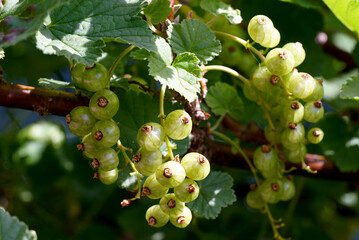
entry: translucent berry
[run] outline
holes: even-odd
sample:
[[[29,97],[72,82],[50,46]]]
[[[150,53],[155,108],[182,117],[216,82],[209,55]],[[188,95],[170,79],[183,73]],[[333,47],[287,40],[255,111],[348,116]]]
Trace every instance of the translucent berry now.
[[[283,48],[288,50],[293,54],[295,61],[294,67],[296,67],[301,64],[304,60],[306,55],[305,52],[305,51],[301,43],[299,42],[292,42],[284,45]]]
[[[169,193],[171,194],[166,194],[166,195],[162,197],[159,203],[161,210],[165,213],[171,216],[176,216],[182,212],[185,207],[185,204],[179,200],[177,198],[174,193]]]
[[[297,124],[293,123],[289,123],[287,128],[283,131],[282,136],[282,143],[284,147],[290,150],[294,150],[300,147],[299,143],[303,142],[303,141],[305,138],[305,131],[304,126],[300,123]]]
[[[72,80],[75,86],[80,88],[84,88],[83,79],[84,76],[83,75],[86,65],[82,63],[78,62],[80,63],[77,63],[72,67],[71,72]]]
[[[93,159],[98,150],[102,149],[101,148],[97,143],[97,142],[92,134],[88,134],[82,139],[82,143],[78,145],[77,146],[78,149],[82,151],[83,151],[83,155],[88,158]]]
[[[267,67],[263,66],[259,66],[253,74],[252,79],[253,85],[259,90],[263,92],[268,92],[272,91],[276,88],[279,88],[280,85],[279,78],[278,76],[274,75],[269,71]]]
[[[297,148],[293,150],[287,151],[286,157],[287,155],[287,160],[293,163],[300,163],[305,156],[307,152],[307,149],[305,144],[298,144],[298,148]]]
[[[99,163],[99,169],[106,171],[110,171],[111,170],[117,168],[117,167],[119,163],[119,159],[117,154],[115,150],[111,148],[103,148],[97,152],[95,156],[95,158]]]
[[[323,81],[322,79],[318,79],[314,78],[314,89],[312,93],[307,97],[303,99],[305,102],[316,101],[321,100],[323,98],[324,94]]]
[[[199,189],[200,190],[198,185],[194,180],[190,179],[185,179],[181,184],[174,188],[174,192],[176,197],[181,201],[186,203],[194,200],[198,197],[199,193]]]
[[[120,136],[120,131],[118,127],[114,121],[110,120],[101,120],[96,123],[93,128],[92,131],[93,136],[100,146],[107,147],[111,147],[115,144],[116,144]]]
[[[162,211],[159,205],[154,205],[147,209],[145,217],[150,227],[161,227],[167,224],[169,220],[169,215],[168,215]]]
[[[175,215],[171,215],[170,218],[170,222],[176,227],[180,228],[184,228],[189,225],[192,219],[192,215],[191,210],[187,207],[185,206],[181,212],[181,213]]]
[[[277,164],[278,158],[276,152],[267,145],[261,145],[263,146],[257,148],[254,154],[253,159],[254,164],[257,169],[262,172],[263,171],[271,171],[269,172],[275,171]]]
[[[278,179],[266,179],[260,186],[258,189],[263,200],[266,202],[273,204],[278,202],[281,200],[283,193],[283,184],[282,180]]]
[[[83,73],[83,85],[85,89],[92,92],[96,92],[108,87],[109,83],[109,78],[107,69],[101,64],[97,63],[92,66],[89,66],[85,67],[85,69]]]
[[[164,127],[165,133],[171,138],[177,140],[181,140],[187,137],[188,137],[191,132],[192,128],[192,122],[191,118],[189,114],[183,110],[176,110],[174,111],[173,111],[167,115],[165,120]]]
[[[181,184],[185,178],[186,176],[185,170],[179,162],[175,161],[169,161],[165,163],[164,163],[158,167],[155,174],[156,174],[156,178],[159,183],[164,186],[170,188],[175,187]]]
[[[142,125],[137,134],[137,141],[139,145],[143,148],[148,151],[154,151],[159,149],[163,143],[163,142],[165,138],[165,132],[163,128],[160,124],[152,122],[150,122],[143,125]]]
[[[155,174],[151,174],[153,175],[148,176],[143,185],[142,195],[146,195],[148,197],[152,199],[158,199],[163,197],[168,192],[169,188],[162,185],[157,181]]]
[[[293,75],[289,81],[289,84],[287,85],[288,89],[293,95],[294,97],[302,99],[306,98],[312,94],[314,89],[315,83],[315,81],[312,76],[307,73],[300,72],[299,74]]]
[[[142,148],[139,152],[134,155],[133,159],[132,159],[134,163],[137,170],[142,174],[146,176],[148,176],[154,173],[155,173],[156,169],[162,164],[162,155],[160,151],[159,150],[151,151],[147,151],[143,149]]]
[[[287,122],[298,123],[302,121],[303,120],[304,112],[304,108],[302,104],[298,101],[297,100],[289,102],[285,105],[283,113],[283,117]]]
[[[324,132],[319,128],[313,128],[309,130],[307,136],[308,141],[314,144],[317,144],[321,142],[324,136]]]
[[[323,116],[324,114],[324,110],[322,102],[319,99],[318,101],[312,102],[307,102],[304,107],[304,120],[305,120],[312,123],[318,122]]]
[[[91,98],[89,103],[89,107],[91,112],[96,118],[100,120],[104,120],[111,119],[117,112],[119,108],[119,101],[117,95],[113,92],[107,89],[102,89],[94,94]]]
[[[283,75],[287,74],[293,70],[294,66],[294,61],[295,63],[294,57],[291,52],[285,49],[279,48],[275,48],[270,51],[267,55],[265,60],[265,64],[269,71],[275,75]]]
[[[189,153],[187,153],[182,159],[181,164],[184,168],[186,172],[187,177],[197,181],[201,180],[207,177],[210,171],[210,165],[208,159],[201,154],[193,152]]]
[[[259,190],[257,189],[254,190],[249,192],[248,192],[246,196],[246,203],[250,208],[257,209],[263,209],[264,207],[264,202],[262,198]]]
[[[243,88],[243,93],[246,98],[254,102],[256,102],[258,100],[258,96],[259,92],[258,91],[254,86],[252,82],[251,86],[244,85]]]
[[[66,115],[66,119],[68,126],[69,129],[71,133],[77,136],[84,136],[88,134],[90,132],[96,121],[95,117],[92,115],[88,107],[83,106],[79,106],[75,108],[74,107],[70,113]]]
[[[258,15],[253,17],[250,21],[248,25],[248,32],[251,38],[256,42],[260,44],[263,43],[269,43],[272,37],[272,32],[274,28],[272,21],[266,16],[262,15]]]
[[[273,28],[270,36],[272,36],[266,41],[259,44],[262,45],[264,47],[268,48],[272,48],[276,47],[279,43],[281,38],[280,33],[276,28]]]
[[[118,178],[118,172],[117,168],[109,171],[104,171],[100,169],[99,169],[98,173],[98,177],[101,182],[108,185],[108,184],[112,184],[116,182]]]
[[[285,178],[282,180],[283,184],[283,194],[280,200],[285,201],[287,201],[293,198],[295,194],[295,189],[296,191],[295,184],[290,180]]]

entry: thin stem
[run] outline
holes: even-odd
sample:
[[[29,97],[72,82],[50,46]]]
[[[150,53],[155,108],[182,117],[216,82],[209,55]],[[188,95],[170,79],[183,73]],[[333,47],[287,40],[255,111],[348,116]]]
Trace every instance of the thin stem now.
[[[232,146],[240,153],[246,162],[255,178],[258,186],[259,186],[259,179],[257,173],[257,171],[252,163],[248,157],[244,152],[240,146],[235,142],[224,134],[220,132],[214,131],[210,133],[219,137],[230,144]]]
[[[214,17],[205,24],[209,27],[217,20],[218,16],[218,15]]]
[[[151,18],[150,17],[146,15],[146,20],[148,24],[151,31],[161,36],[164,36],[163,32],[159,31],[155,26],[154,27],[151,21]]]
[[[221,35],[231,39],[239,43],[245,47],[245,48],[250,50],[256,54],[261,60],[261,61],[265,61],[265,58],[261,52],[251,45],[250,45],[248,41],[246,41],[243,39],[230,34],[218,31],[214,31],[212,32],[218,35]]]
[[[121,53],[116,59],[114,63],[112,65],[109,71],[109,78],[110,80],[112,76],[114,72],[114,71],[121,59],[125,56],[132,50],[135,48],[135,45],[131,45],[128,47],[123,51]]]
[[[280,240],[284,240],[284,239],[280,234],[277,229],[277,227],[275,223],[276,221],[273,217],[270,211],[269,207],[267,203],[263,204],[265,205],[265,210],[267,214],[269,220],[273,231],[274,237],[275,239]]]
[[[220,125],[226,114],[221,115],[220,117],[214,125],[210,128],[210,132],[214,132],[218,127]]]
[[[248,86],[250,85],[250,84],[249,80],[240,74],[236,71],[228,67],[223,66],[219,65],[210,65],[202,67],[202,71],[218,70],[221,71],[228,73],[235,77],[239,79],[245,84]]]

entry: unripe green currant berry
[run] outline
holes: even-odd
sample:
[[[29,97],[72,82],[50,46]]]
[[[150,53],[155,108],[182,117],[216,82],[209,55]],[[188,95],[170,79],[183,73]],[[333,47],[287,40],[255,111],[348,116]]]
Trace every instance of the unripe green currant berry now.
[[[275,171],[278,159],[276,152],[267,145],[261,145],[263,146],[257,148],[254,154],[253,158],[253,162],[256,168],[260,171]]]
[[[306,55],[305,52],[305,51],[301,43],[299,42],[292,42],[284,45],[283,48],[288,50],[293,54],[295,61],[294,67],[296,67],[301,64],[304,60]]]
[[[250,208],[257,209],[263,209],[264,207],[264,202],[262,198],[261,197],[260,191],[257,189],[253,190],[251,190],[251,191],[247,193],[246,198],[246,203]]]
[[[295,184],[291,180],[284,178],[283,180],[282,178],[283,184],[283,194],[281,198],[281,201],[287,201],[293,198],[295,194],[295,189],[296,191]]]
[[[183,110],[177,110],[173,111],[167,115],[165,120],[164,127],[165,133],[171,138],[175,140],[181,140],[187,137],[188,137],[192,130],[192,122],[191,118],[189,114]]]
[[[312,76],[307,73],[306,73],[301,72],[291,77],[287,86],[289,91],[293,94],[294,97],[302,99],[306,98],[312,94],[314,89],[315,83],[315,81]]]
[[[176,216],[182,212],[185,207],[185,204],[179,200],[177,198],[174,193],[169,193],[171,194],[166,194],[166,195],[162,197],[159,203],[161,210],[165,213],[171,216]]]
[[[279,43],[281,38],[280,33],[276,28],[273,28],[270,34],[271,37],[265,42],[260,43],[263,47],[270,48],[276,47]]]
[[[269,142],[275,143],[279,143],[281,140],[281,134],[280,129],[274,128],[276,129],[270,129],[272,128],[268,125],[266,125],[264,129],[264,134],[266,138]]]
[[[307,136],[308,141],[314,144],[317,144],[321,142],[324,136],[324,132],[319,128],[313,128],[309,130]]]
[[[282,79],[284,83],[288,86],[289,83],[291,78],[295,75],[298,74],[298,70],[295,68],[293,68],[293,70],[287,74],[282,76]]]
[[[98,63],[97,63],[92,66],[89,66],[85,67],[85,69],[83,73],[83,85],[85,89],[92,92],[96,92],[99,91],[104,88],[108,87],[109,83],[109,78],[107,70],[102,64]]]
[[[146,212],[146,213],[145,217],[150,227],[161,227],[167,224],[169,220],[169,215],[168,215],[162,211],[159,205],[152,205]]]
[[[324,109],[321,101],[319,99],[318,101],[312,102],[307,102],[304,107],[304,120],[305,120],[312,123],[318,122],[323,116],[324,114]]]
[[[139,145],[143,148],[148,151],[154,151],[159,149],[163,143],[163,142],[165,138],[165,132],[163,128],[160,124],[152,122],[150,122],[143,125],[142,125],[137,134],[137,141]]]
[[[248,32],[251,38],[256,42],[260,44],[264,42],[266,42],[264,43],[270,42],[270,38],[272,37],[272,32],[274,28],[272,21],[267,17],[263,15],[258,15],[253,17],[250,21],[248,25]]]
[[[278,86],[272,91],[266,94],[265,95],[263,100],[266,101],[272,107],[276,106],[280,104],[285,104],[285,103],[290,101],[286,95],[284,89]],[[272,75],[275,77],[278,77],[274,75]],[[278,79],[276,80],[279,80],[279,76]]]
[[[164,163],[158,167],[155,174],[156,174],[156,178],[159,183],[164,186],[170,188],[175,187],[181,184],[185,178],[186,176],[185,170],[179,162],[175,161],[169,161],[165,163]]]
[[[120,136],[120,131],[118,127],[114,121],[110,120],[103,120],[96,122],[92,130],[92,133],[94,137],[97,141],[100,146],[107,147],[111,147],[115,144],[116,144]]]
[[[98,177],[101,182],[108,185],[116,182],[118,178],[118,172],[117,168],[109,171],[104,171],[100,169],[99,169],[98,173]]]
[[[82,143],[81,143],[77,145],[78,150],[79,150],[83,151],[83,155],[88,158],[93,159],[98,150],[102,149],[100,148],[102,147],[98,146],[97,142],[92,134],[88,134],[82,139]]]
[[[76,63],[71,69],[71,72],[72,80],[75,86],[80,88],[84,88],[83,79],[83,75],[86,65],[82,63],[78,62],[80,63]]]
[[[304,113],[305,111],[303,106],[299,101],[295,100],[296,101],[292,101],[285,105],[285,107],[283,113],[283,117],[287,122],[298,123],[302,121],[303,119]]]
[[[103,148],[100,150],[96,152],[95,159],[98,161],[99,165],[99,169],[103,170],[104,171],[109,171],[113,169],[117,168],[117,167],[119,163],[119,159],[117,154],[115,150],[111,148]]]
[[[104,120],[111,119],[117,112],[119,108],[119,102],[118,98],[116,94],[110,90],[106,89],[102,89],[94,94],[91,98],[89,103],[89,107],[91,112],[96,118],[100,120]]]
[[[200,190],[198,185],[194,180],[190,179],[185,179],[181,184],[174,188],[174,193],[177,198],[181,201],[186,203],[194,200],[198,197],[199,193],[199,189]]]
[[[278,202],[281,200],[283,193],[283,184],[282,180],[278,179],[267,179],[260,185],[259,190],[261,196],[264,201],[273,204]]]
[[[182,158],[181,165],[184,167],[186,174],[187,177],[194,180],[199,181],[207,177],[210,171],[210,165],[208,159],[201,154],[194,152],[190,152],[192,153],[188,153]]]
[[[287,128],[283,131],[282,136],[282,143],[284,147],[290,150],[294,150],[300,147],[299,143],[303,142],[303,141],[305,138],[305,131],[304,126],[300,123],[294,124],[296,123],[289,123]]]
[[[308,97],[303,99],[306,102],[313,101],[317,101],[322,99],[324,95],[323,81],[322,79],[318,79],[314,78],[314,89],[312,93]]]
[[[291,52],[285,49],[279,48],[275,48],[270,51],[267,55],[265,60],[265,64],[268,69],[272,74],[277,75],[283,75],[287,74],[293,70],[294,66],[294,61],[295,63],[294,57]]]
[[[70,112],[70,113],[66,115],[66,121],[68,125],[68,127],[71,133],[77,136],[84,136],[88,134],[91,130],[95,124],[96,120],[94,116],[91,113],[88,107],[83,106],[79,106],[75,108]]]
[[[259,66],[253,74],[252,79],[253,85],[259,90],[263,92],[268,92],[266,93],[273,91],[274,89],[279,87],[279,77],[275,75],[274,75],[269,71],[267,67],[263,66]]]
[[[162,155],[160,151],[159,150],[151,151],[147,151],[143,149],[142,149],[137,153],[136,153],[132,159],[137,170],[143,175],[148,176],[154,173],[155,173],[156,169],[162,164]]]
[[[243,55],[243,50],[237,45],[239,44],[233,41],[228,41],[226,40],[222,45],[222,51],[220,55],[219,56],[220,60],[227,66],[234,66],[238,63],[235,61],[232,60],[234,59],[242,59]]]
[[[143,185],[142,195],[144,196],[145,195],[150,198],[153,199],[158,199],[163,197],[168,192],[169,188],[167,187],[162,186],[157,180],[155,174],[151,174],[153,175],[148,176]]]
[[[187,207],[185,206],[181,213],[180,213],[175,216],[170,216],[170,222],[176,227],[180,228],[184,228],[189,225],[192,219],[192,215],[191,210]]]
[[[261,173],[265,179],[276,178],[281,178],[285,169],[285,165],[283,161],[279,160],[278,160],[274,169],[263,169],[261,172]]]
[[[254,87],[253,83],[251,82],[250,86],[244,85],[243,88],[243,93],[246,98],[254,102],[256,102],[258,99],[259,94],[258,90]]]
[[[299,146],[298,148],[294,150],[286,151],[287,160],[293,163],[300,163],[305,156],[307,152],[307,149],[305,144],[299,144]]]

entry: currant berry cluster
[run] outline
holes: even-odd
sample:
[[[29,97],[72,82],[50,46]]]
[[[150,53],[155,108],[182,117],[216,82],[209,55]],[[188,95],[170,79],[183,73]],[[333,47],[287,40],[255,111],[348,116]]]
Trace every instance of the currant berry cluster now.
[[[94,93],[91,98],[88,107],[84,106],[80,106],[73,109],[66,117],[66,119],[70,132],[77,136],[83,137],[81,144],[78,145],[78,149],[83,151],[84,156],[93,160],[91,165],[99,170],[95,173],[95,177],[105,184],[111,184],[117,181],[118,173],[118,168],[119,160],[117,152],[112,148],[117,142],[120,136],[120,131],[117,125],[112,119],[119,109],[119,100],[116,94],[109,89],[109,78],[107,69],[101,64],[97,63],[90,67],[80,63],[76,63],[71,70],[72,79],[74,84],[77,88],[84,89]]]
[[[243,88],[244,96],[262,106],[269,115],[268,124],[263,131],[270,145],[264,145],[256,150],[254,156],[254,164],[265,179],[257,189],[253,188],[245,198],[249,207],[260,209],[264,207],[263,202],[275,203],[281,200],[286,201],[293,197],[295,192],[295,187],[292,181],[283,176],[284,162],[277,157],[280,153],[284,154],[287,160],[294,163],[302,163],[303,168],[310,170],[305,164],[304,159],[307,151],[306,144],[311,143],[317,144],[323,140],[324,132],[318,128],[313,128],[308,131],[306,136],[303,122],[316,123],[324,116],[324,109],[321,100],[324,94],[322,80],[313,78],[310,74],[303,72],[298,72],[297,68],[305,59],[305,50],[300,42],[290,42],[279,48],[271,49],[267,54],[264,61],[254,72],[251,78],[250,85]],[[249,35],[254,41],[267,48],[272,48],[278,45],[280,38],[280,33],[275,29],[271,20],[267,16],[259,15],[252,18],[248,26]]]
[[[175,110],[166,116],[163,126],[157,123],[151,122],[144,124],[139,130],[137,136],[137,141],[140,146],[139,151],[134,155],[132,159],[137,170],[143,175],[148,176],[143,185],[142,195],[154,199],[160,199],[159,204],[153,206],[148,209],[146,213],[146,219],[149,225],[155,227],[163,227],[169,220],[175,227],[184,228],[192,221],[192,214],[190,210],[185,204],[194,200],[198,197],[200,189],[196,181],[202,180],[207,177],[210,171],[210,165],[208,159],[202,155],[194,152],[188,153],[180,160],[178,155],[171,160],[163,163],[162,155],[159,149],[167,137],[169,137],[175,140],[180,140],[188,137],[192,129],[192,121],[190,116],[184,110]],[[169,193],[169,188],[173,188],[173,193]]]

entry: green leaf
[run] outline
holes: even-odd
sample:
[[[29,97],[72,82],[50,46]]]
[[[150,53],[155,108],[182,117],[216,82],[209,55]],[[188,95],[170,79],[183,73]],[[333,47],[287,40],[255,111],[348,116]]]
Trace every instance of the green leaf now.
[[[344,84],[342,86],[340,94],[340,98],[345,99],[350,99],[359,100],[359,77],[353,77]]]
[[[46,24],[36,36],[37,47],[47,54],[53,54],[62,55],[69,59],[91,65],[103,54],[101,49],[105,46],[103,38],[109,39],[122,40],[128,43],[133,44],[140,48],[144,48],[150,51],[156,51],[153,35],[148,28],[147,23],[137,16],[141,8],[141,1],[113,0],[73,0],[70,5],[65,5],[52,12],[49,20]]]
[[[186,98],[190,102],[194,101],[197,97],[196,93],[197,94],[200,90],[199,78],[200,74],[199,61],[194,54],[188,53],[183,53],[178,55],[172,65],[171,65],[173,57],[169,44],[162,38],[157,37],[156,42],[158,52],[152,52],[148,59],[149,63],[149,73],[157,80],[162,84],[167,85],[171,89],[173,89]]]
[[[150,53],[145,49],[138,49],[134,51],[133,50],[130,54],[130,57],[137,60],[147,60],[150,55]]]
[[[178,54],[186,52],[190,52],[195,54],[202,63],[206,63],[211,60],[220,53],[221,49],[221,45],[219,41],[215,39],[215,35],[211,31],[206,24],[196,19],[189,19],[181,22],[181,24],[174,24],[170,25],[167,32],[169,41],[172,47],[174,52]]]
[[[187,204],[187,206],[199,216],[209,219],[213,219],[217,217],[221,211],[222,208],[228,206],[236,201],[236,196],[232,188],[233,184],[233,178],[229,174],[221,172],[213,171],[203,180],[198,182],[200,189],[199,195],[197,199]]]
[[[45,0],[25,0],[23,1],[19,0],[7,0],[6,4],[5,5],[1,10],[0,8],[0,22],[4,19],[9,16],[14,15],[21,13],[24,9],[30,5],[37,4],[38,4],[44,1]]]
[[[317,127],[319,127],[323,130],[325,134],[323,140],[319,145],[321,148],[325,156],[326,156],[333,161],[340,171],[344,172],[348,172],[355,171],[359,170],[359,163],[358,159],[359,153],[359,138],[351,131],[352,127],[348,125],[348,124],[344,119],[337,115],[333,114],[327,114],[325,118],[318,123]],[[333,127],[334,125],[337,131],[333,131]]]
[[[201,0],[200,4],[201,8],[207,11],[216,16],[219,15],[223,15],[233,24],[238,24],[242,22],[242,18],[241,15],[240,10],[236,9],[234,9],[229,5],[224,3],[220,0]]]
[[[38,81],[40,86],[45,87],[43,88],[54,90],[54,89],[63,88],[72,88],[73,86],[73,84],[69,82],[66,82],[53,79],[41,78]]]
[[[120,188],[127,189],[136,189],[137,177],[136,175],[132,175],[131,177],[130,173],[134,171],[133,170],[129,164],[123,169],[124,170],[118,172],[118,177],[117,184]]]
[[[168,15],[171,13],[172,9],[171,7],[170,9],[170,1],[168,0],[152,0],[150,4],[143,10],[144,14],[151,19],[154,24],[157,24],[166,20]]]
[[[67,1],[48,0],[36,6],[36,17],[32,19],[21,19],[17,17],[12,16],[9,20],[4,23],[8,31],[5,31],[5,36],[7,33],[10,37],[5,41],[0,43],[0,47],[5,48],[14,45],[19,42],[26,39],[31,36],[35,34],[41,27],[43,25],[44,19],[48,16],[49,12],[62,5],[68,3]],[[29,1],[24,1],[20,3],[28,2]],[[40,0],[35,2],[41,2]]]
[[[37,238],[36,232],[32,230],[29,230],[27,225],[24,223],[19,221],[19,219],[15,217],[9,216],[11,215],[7,212],[6,212],[4,208],[0,207],[0,239],[9,240],[36,240]]]
[[[235,88],[226,83],[221,82],[217,82],[214,86],[210,87],[207,95],[206,100],[207,104],[216,115],[222,115],[229,114],[233,119],[239,120],[244,110],[244,108],[242,100],[239,96]]]
[[[319,2],[311,0],[280,0],[283,2],[288,2],[294,4],[296,4],[302,7],[309,8],[317,8],[321,6]]]
[[[358,19],[359,13],[359,2],[356,0],[323,0],[324,2],[330,9],[339,20],[348,28],[359,36],[359,23]]]

